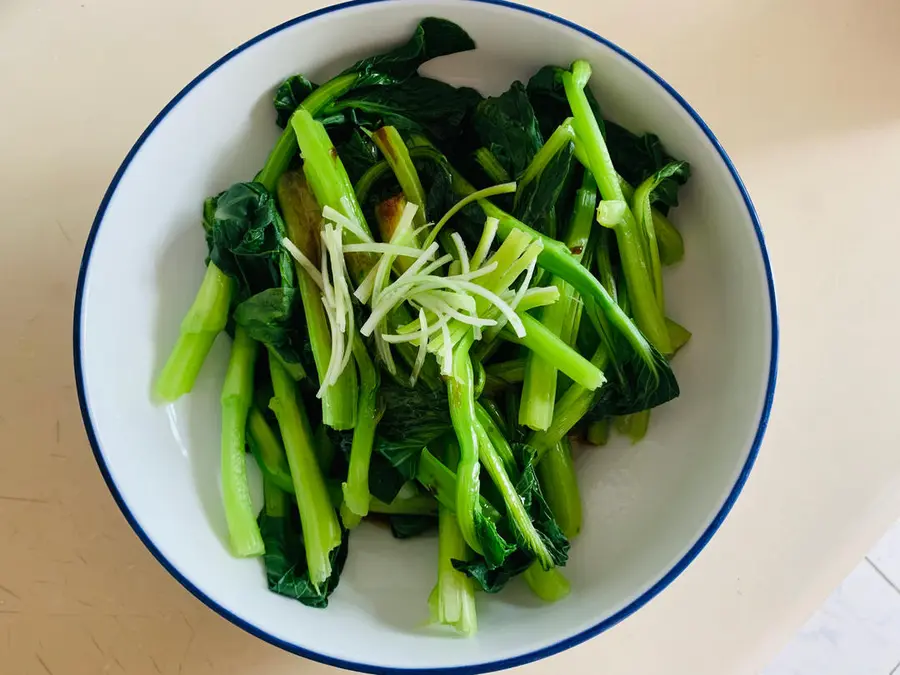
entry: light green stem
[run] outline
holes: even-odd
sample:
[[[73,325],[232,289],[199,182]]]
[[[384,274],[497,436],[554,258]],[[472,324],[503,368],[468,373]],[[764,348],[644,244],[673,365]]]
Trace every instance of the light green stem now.
[[[345,504],[350,511],[361,518],[368,514],[371,496],[369,490],[369,470],[376,428],[376,411],[378,392],[378,374],[361,338],[357,335],[354,339],[353,352],[360,375],[360,391],[357,424],[354,430],[350,455],[347,481],[342,486]]]
[[[252,402],[253,392],[253,372],[258,350],[258,346],[243,327],[237,325],[221,397],[222,417],[221,456],[222,490],[225,513],[229,531],[232,551],[238,557],[259,556],[265,551],[250,495],[247,473],[245,448],[247,419]]]
[[[569,582],[558,568],[544,570],[536,561],[525,571],[523,575],[530,589],[541,599],[547,602],[556,602],[567,596],[571,591]]]
[[[519,414],[519,424],[535,430],[542,430],[548,427],[552,419],[557,390],[557,366],[555,361],[544,359],[532,351],[528,353]],[[562,338],[564,342],[571,344],[571,335],[563,336],[563,332],[572,333],[576,329],[572,317],[582,303],[575,289],[558,276],[554,276],[550,283],[559,290],[561,300],[541,310],[540,322],[550,332]],[[576,202],[565,243],[576,260],[580,262],[584,256],[593,223],[594,210],[596,206],[596,191],[592,189],[580,189],[576,196]],[[569,132],[573,133],[569,124]]]
[[[579,488],[570,444],[568,438],[564,437],[545,453],[537,467],[537,472],[543,494],[558,524],[568,539],[573,539],[579,534],[582,524],[582,507]]]
[[[158,378],[155,388],[156,396],[163,401],[170,402],[191,391],[201,368],[218,334],[224,329],[227,322],[235,282],[211,261],[207,266],[203,281],[191,307],[182,321],[179,337]]]
[[[570,431],[592,407],[595,401],[595,393],[574,382],[556,403],[553,419],[547,430],[534,432],[527,442],[538,452],[538,460]],[[608,355],[605,347],[601,345],[591,359],[591,363],[598,368],[605,368],[608,363]]]
[[[305,410],[298,396],[295,383],[277,361],[269,360],[274,396],[269,404],[278,420],[292,478],[302,526],[307,565],[311,582],[318,588],[326,582],[332,573],[330,552],[341,544],[341,529],[334,509],[313,447],[314,439]]]
[[[634,216],[630,209],[626,208],[621,222],[615,229],[623,268],[627,282],[637,325],[655,347],[664,355],[672,352],[663,314],[656,301],[649,264],[644,255],[641,239]],[[584,61],[577,61],[573,64],[572,71],[563,73],[563,82],[567,98],[573,112],[575,130],[584,148],[591,171],[599,187],[603,199],[624,201],[623,193],[607,147],[584,90],[591,73],[590,65]]]
[[[289,122],[280,136],[269,156],[263,168],[257,176],[256,180],[264,185],[270,191],[274,190],[280,176],[287,170],[291,160],[296,153],[298,147],[296,137]],[[335,78],[314,90],[302,103],[302,108],[314,117],[327,105],[333,100],[353,88],[359,77],[359,73],[349,73]]]

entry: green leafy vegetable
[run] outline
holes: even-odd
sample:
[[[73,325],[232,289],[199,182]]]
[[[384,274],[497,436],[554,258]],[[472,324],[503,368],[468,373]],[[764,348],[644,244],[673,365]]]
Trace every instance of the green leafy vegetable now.
[[[301,74],[297,74],[286,79],[276,90],[273,103],[277,114],[276,124],[283,129],[287,127],[291,115],[300,105],[317,87]]]
[[[631,205],[638,227],[643,234],[643,243],[649,260],[655,295],[661,311],[665,311],[661,256],[656,234],[655,221],[651,208],[651,204],[660,188],[668,181],[677,180],[684,182],[691,171],[687,162],[673,162],[664,166],[642,182],[634,192]]]
[[[363,59],[341,73],[352,74],[358,77],[356,87],[391,84],[403,81],[415,75],[422,64],[437,57],[475,49],[475,44],[466,32],[458,25],[445,19],[430,17],[421,21],[408,42],[386,53]]]
[[[419,67],[433,58],[474,49],[475,44],[463,29],[450,21],[437,18],[424,18],[408,42],[388,52],[361,60],[336,77],[315,89],[300,104],[312,116],[319,116],[329,104],[356,88],[396,85],[416,75]],[[285,121],[285,131],[270,154],[258,177],[259,181],[270,189],[274,188],[280,175],[286,171],[297,149],[297,143],[289,123]],[[284,120],[288,108],[283,107],[278,110],[279,119]]]
[[[291,376],[297,381],[305,376],[304,359],[306,336],[298,328],[295,314],[297,293],[294,287],[281,287],[262,291],[242,302],[234,309],[233,316],[235,323],[243,327],[251,338],[266,345],[272,350]]]
[[[667,165],[677,161],[666,152],[659,138],[654,134],[650,133],[639,136],[616,124],[607,121],[606,126],[606,142],[617,171],[630,185],[637,185]],[[689,170],[683,170],[666,177],[658,186],[653,200],[665,215],[667,208],[678,206],[678,191],[690,176]]]
[[[499,96],[486,99],[477,106],[473,120],[474,129],[482,146],[488,149],[510,176],[517,176],[523,173],[543,144],[543,138],[523,84],[515,81],[508,91]]]
[[[572,539],[580,533],[582,522],[582,508],[579,488],[572,456],[572,450],[568,439],[564,437],[543,455],[537,469],[542,491],[551,510],[560,528],[568,539]]]
[[[315,265],[319,265],[321,254],[320,233],[321,209],[303,174],[294,170],[284,174],[278,181],[278,199],[283,214],[288,237],[301,253]],[[309,342],[319,383],[323,380],[332,356],[332,337],[325,309],[321,301],[321,292],[307,270],[295,261],[297,287],[302,301]],[[355,368],[347,367],[340,375],[337,382],[325,388],[322,397],[322,414],[324,424],[336,429],[352,429],[356,424],[358,388]]]
[[[179,337],[156,382],[155,393],[160,400],[171,402],[191,391],[201,368],[217,336],[226,327],[235,282],[211,261],[207,266],[202,284],[189,311],[182,322]]]
[[[427,132],[431,137],[441,140],[449,140],[459,135],[462,122],[472,111],[481,99],[481,95],[471,88],[457,88],[438,80],[417,76],[412,77],[396,84],[358,89],[332,103],[322,112],[331,124],[343,120],[368,129],[376,129],[382,126],[392,126],[407,132]]]
[[[497,592],[518,574],[545,602],[557,601],[571,591],[562,570],[582,523],[582,508],[569,434],[605,444],[611,424],[636,441],[646,433],[651,409],[680,394],[669,360],[691,334],[665,315],[662,267],[684,258],[684,241],[667,216],[690,172],[688,164],[672,159],[654,134],[638,136],[604,119],[588,84],[590,66],[577,60],[569,71],[549,65],[495,97],[421,76],[418,68],[432,58],[475,48],[465,30],[444,19],[424,18],[406,43],[364,59],[319,86],[300,74],[286,78],[273,94],[277,125],[284,130],[258,175],[204,200],[201,220],[209,250],[205,277],[156,386],[157,397],[170,401],[189,391],[219,331],[234,336],[222,397],[222,491],[232,547],[236,555],[264,555],[268,588],[313,607],[326,607],[345,565],[350,531],[367,518],[389,524],[394,538],[417,537],[437,527],[436,586],[427,601],[433,622],[469,636],[476,631],[475,589]],[[263,475],[265,506],[257,518],[250,502],[245,450],[249,448]]]
[[[396,539],[405,539],[417,537],[435,528],[438,524],[438,519],[433,515],[411,515],[404,514],[400,515],[391,515],[389,520],[392,534]]]
[[[236,296],[240,301],[262,291],[283,286],[283,278],[293,279],[293,264],[288,253],[280,246],[280,240],[286,234],[274,200],[265,187],[258,183],[237,183],[216,197],[212,229],[206,234],[210,260],[220,269],[236,280]]]
[[[265,546],[264,560],[268,587],[271,591],[297,600],[306,605],[317,608],[327,608],[329,597],[337,587],[348,553],[348,535],[344,530],[338,546],[329,553],[329,565],[331,572],[325,583],[317,584],[312,581],[307,563],[301,519],[297,510],[292,507],[285,494],[270,484],[266,484],[266,507],[259,515],[258,523]]]

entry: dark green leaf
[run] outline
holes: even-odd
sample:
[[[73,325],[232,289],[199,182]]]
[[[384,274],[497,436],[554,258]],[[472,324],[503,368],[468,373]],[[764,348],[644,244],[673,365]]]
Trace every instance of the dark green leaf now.
[[[377,147],[364,133],[354,128],[345,141],[335,140],[335,146],[351,181],[355,184],[363,174],[381,159]]]
[[[515,81],[508,91],[497,97],[488,98],[478,104],[473,119],[474,129],[481,145],[490,151],[510,176],[518,176],[525,170],[543,143],[543,138],[536,118],[524,86],[521,82]]]
[[[515,206],[514,214],[518,219],[542,233],[553,238],[557,238],[557,204],[566,188],[572,188],[568,178],[573,169],[574,153],[574,143],[569,142],[543,167],[539,174],[522,189]]]
[[[365,86],[396,83],[413,76],[422,64],[437,57],[475,49],[475,44],[466,32],[459,26],[452,22],[438,18],[429,17],[422,20],[407,43],[388,52],[361,60],[346,70],[342,74],[357,73],[361,76],[356,86]]]
[[[437,80],[412,75],[409,79],[393,85],[358,88],[333,103],[325,112],[333,120],[339,119],[340,114],[349,115],[353,124],[374,130],[387,124],[405,132],[426,132],[436,139],[443,141],[459,135],[462,122],[481,100],[481,95],[471,88],[458,88]]]
[[[370,462],[369,475],[369,490],[374,497],[386,503],[391,503],[396,497],[407,481],[403,474],[388,461],[384,456],[377,452],[373,452]]]
[[[445,389],[432,390],[421,384],[414,388],[404,387],[386,377],[382,382],[379,393],[384,412],[377,428],[375,452],[383,457],[408,481],[415,476],[422,449],[452,429],[447,398]]]
[[[437,518],[433,515],[391,515],[389,519],[392,534],[395,538],[402,539],[413,538],[431,530],[437,529]]]
[[[525,571],[534,560],[514,531],[510,534],[511,527],[506,517],[496,527],[488,521],[476,522],[476,533],[485,551],[485,556],[478,556],[470,561],[453,560],[455,568],[468,574],[487,592],[494,593],[502,589],[510,579]],[[564,566],[568,558],[569,542],[556,522],[541,491],[534,464],[536,453],[532,447],[522,444],[514,444],[513,450],[520,473],[516,488],[539,534],[557,566]],[[516,540],[515,548],[506,543],[503,536]],[[481,529],[489,525],[491,530]]]
[[[277,114],[276,122],[282,129],[286,127],[291,115],[307,96],[316,89],[316,85],[312,83],[302,74],[297,74],[286,79],[276,90],[273,103]]]
[[[410,78],[423,79],[417,77],[418,68],[426,62],[437,57],[475,49],[475,43],[461,27],[447,20],[436,18],[425,18],[419,24],[410,39],[406,43],[387,52],[361,60],[341,73],[338,77],[350,74],[357,74],[358,78],[344,95],[351,96],[358,102],[370,99],[374,102],[378,97],[373,91],[377,88],[401,84]],[[316,87],[302,75],[289,77],[277,90],[274,97],[278,125],[284,128],[293,112]],[[316,116],[326,126],[341,125],[347,122],[355,122],[352,118],[356,105],[333,109],[327,107]],[[456,90],[448,85],[425,85],[433,88],[417,101],[413,101],[416,93],[409,91],[402,96],[408,101],[404,104],[407,108],[414,103],[417,110],[424,112],[429,97],[434,95],[438,86],[442,86],[445,90],[462,91],[461,99],[470,98],[475,94],[472,90]],[[431,117],[431,124],[448,129],[448,124],[440,120],[440,115],[452,116],[455,104],[439,113],[435,112]],[[400,109],[391,108],[391,101],[389,96],[381,101],[395,114],[400,114]],[[396,119],[385,123],[400,126]],[[422,124],[425,129],[430,124]]]
[[[312,368],[311,372],[315,372],[313,363],[307,362],[307,337],[305,331],[297,330],[303,326],[296,315],[302,313],[296,312],[298,295],[295,288],[271,288],[256,294],[238,304],[234,311],[233,318],[236,323],[245,327],[252,338],[275,350],[282,362],[296,380],[300,378],[307,368]]]
[[[207,233],[207,241],[210,259],[224,272],[235,279],[238,285],[236,298],[240,301],[269,288],[293,286],[293,264],[288,253],[279,243],[285,232],[273,198],[260,183],[237,183],[216,197],[211,226]]]
[[[689,165],[685,162],[678,162],[666,152],[659,138],[655,134],[649,133],[639,136],[612,122],[607,122],[607,143],[613,163],[617,172],[635,187],[659,170],[674,162],[684,166],[661,182],[654,192],[654,201],[663,213],[678,204],[678,190],[686,182],[690,175]]]
[[[689,163],[682,161],[674,161],[665,165],[651,176],[654,186],[650,194],[651,203],[661,202],[667,206],[675,206],[678,202],[677,192],[680,187],[688,181],[691,172]]]
[[[492,568],[486,563],[484,558],[478,557],[471,561],[452,560],[454,568],[465,573],[476,581],[479,587],[487,593],[496,593],[502,590],[512,578],[522,573],[531,566],[533,560],[521,549],[516,549],[506,560],[504,565]]]
[[[264,560],[268,587],[272,591],[295,599],[308,606],[319,608],[327,607],[329,597],[337,586],[346,560],[348,549],[348,532],[344,530],[341,545],[331,552],[332,573],[324,587],[317,589],[310,581],[308,573],[298,510],[290,507],[288,516],[282,517],[269,516],[263,511],[259,516],[258,521],[265,547]]]
[[[568,540],[557,523],[542,493],[535,468],[536,451],[532,447],[525,444],[517,444],[512,447],[520,472],[520,477],[516,485],[516,489],[537,530],[551,555],[556,566],[564,566],[568,559],[569,544]],[[518,546],[523,547],[521,541]]]

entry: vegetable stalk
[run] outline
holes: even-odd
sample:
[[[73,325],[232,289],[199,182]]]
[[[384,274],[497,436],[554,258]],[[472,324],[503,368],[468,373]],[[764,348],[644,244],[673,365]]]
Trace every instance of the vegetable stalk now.
[[[218,334],[224,329],[227,322],[235,282],[213,263],[209,261],[203,280],[191,307],[182,322],[179,337],[158,378],[155,389],[157,397],[169,403],[191,391],[201,368]]]
[[[557,390],[557,371],[556,361],[542,358],[534,351],[528,353],[522,393],[522,402],[519,412],[519,424],[535,430],[543,430],[548,427],[552,419]],[[584,255],[591,230],[596,202],[596,192],[590,180],[577,192],[573,214],[565,242],[575,259],[580,262]],[[574,289],[559,276],[555,276],[550,283],[559,289],[560,298],[558,302],[543,309],[540,316],[540,322],[551,333],[561,337],[565,326],[570,331],[575,328],[572,315],[576,313],[581,303]]]
[[[245,442],[245,432],[253,395],[253,372],[258,350],[256,343],[241,325],[237,327],[221,396],[222,418],[221,455],[222,489],[226,520],[228,525],[232,550],[237,557],[259,556],[265,551],[251,500],[246,467]]]
[[[421,454],[417,470],[416,480],[433,493],[438,503],[450,509],[455,513],[456,506],[457,474],[448,468],[428,450],[424,449]],[[500,519],[500,513],[482,497],[478,497],[482,512],[487,519],[495,522]]]
[[[460,634],[471,635],[477,630],[474,588],[473,581],[463,572],[456,570],[453,564],[454,560],[467,561],[471,556],[471,552],[463,536],[453,509],[444,505],[439,505],[438,512],[439,545],[438,576],[437,583],[429,598],[429,604],[432,622],[453,626]],[[458,461],[458,447],[454,444],[449,444],[448,450],[445,454],[451,468],[455,468]]]
[[[354,336],[353,352],[360,375],[360,394],[356,428],[354,430],[350,455],[347,481],[342,484],[344,503],[349,511],[360,517],[364,517],[368,514],[371,495],[369,491],[369,468],[372,452],[377,421],[376,412],[378,389],[378,374],[362,340],[359,336]]]
[[[476,531],[476,521],[481,511],[481,504],[479,498],[480,487],[479,438],[476,429],[480,428],[475,411],[474,378],[471,360],[468,353],[474,339],[471,329],[456,346],[453,353],[453,371],[447,382],[451,420],[459,443],[460,455],[457,472],[456,501],[456,512],[459,526],[468,545],[477,553],[483,553]]]
[[[407,201],[415,204],[419,207],[413,219],[414,225],[418,228],[425,224],[425,193],[407,147],[396,128],[392,126],[384,126],[376,131],[371,137],[393,171]],[[391,237],[387,237],[384,241],[389,241]]]
[[[498,489],[504,501],[510,521],[518,533],[517,539],[533,554],[543,569],[551,569],[555,564],[552,555],[530,517],[521,498],[504,466],[503,458],[492,443],[492,438],[502,437],[501,431],[493,427],[489,434],[484,426],[494,427],[493,421],[486,414],[475,421],[475,431],[479,444],[478,448],[481,461],[494,484]]]
[[[671,346],[663,315],[656,300],[648,262],[644,254],[640,233],[632,211],[626,205],[622,219],[615,229],[621,258],[637,325],[655,347],[664,354],[671,353]],[[567,98],[573,112],[575,130],[584,148],[591,171],[605,200],[624,201],[624,196],[607,147],[584,90],[591,75],[591,67],[586,61],[576,61],[572,67],[572,71],[563,73],[563,82]]]
[[[537,467],[537,472],[543,494],[556,520],[566,537],[571,540],[579,534],[582,523],[582,507],[570,442],[567,437],[564,437],[545,453]]]
[[[453,560],[468,560],[470,551],[462,534],[456,517],[452,511],[444,506],[440,506],[438,518],[439,537],[438,552],[438,581],[429,598],[429,605],[433,622],[454,627],[462,635],[472,635],[477,629],[477,623],[473,580],[464,573],[454,569]]]
[[[300,172],[290,171],[283,174],[278,183],[277,195],[289,238],[313,265],[318,265],[321,256],[320,235],[321,210],[304,176]],[[301,297],[312,354],[320,383],[324,379],[332,356],[332,337],[325,309],[321,301],[321,291],[308,272],[295,260],[296,280]],[[346,367],[335,383],[325,388],[322,397],[323,423],[335,429],[344,430],[354,428],[356,423],[358,388],[355,368]]]
[[[274,395],[269,405],[277,417],[289,465],[302,525],[305,550],[310,580],[316,588],[321,588],[332,574],[330,552],[341,544],[341,529],[313,448],[314,440],[305,409],[298,397],[295,383],[276,360],[269,360]]]
[[[257,176],[257,181],[263,184],[270,192],[274,189],[280,176],[287,170],[291,160],[296,153],[298,148],[297,139],[290,123],[282,133],[269,155],[263,168]],[[301,105],[302,109],[313,116],[317,115],[325,106],[354,87],[359,77],[359,73],[349,73],[336,77],[319,87],[306,98]]]
[[[543,569],[538,562],[534,562],[523,574],[525,580],[530,588],[538,597],[546,602],[555,602],[567,596],[570,592],[570,585],[568,581],[558,568],[552,568],[548,570]]]
[[[586,359],[564,342],[556,335],[535,318],[527,314],[519,314],[526,331],[525,337],[519,338],[508,330],[504,330],[502,334],[505,339],[523,345],[543,359],[555,363],[558,369],[574,381],[587,389],[592,391],[602,386],[606,381],[603,371],[594,364]]]
[[[554,447],[582,418],[592,407],[596,399],[596,393],[574,382],[557,402],[554,411],[554,415],[551,423],[546,430],[534,432],[527,442],[538,452],[538,462],[547,451]],[[598,368],[605,368],[609,359],[605,345],[600,345],[590,361]]]

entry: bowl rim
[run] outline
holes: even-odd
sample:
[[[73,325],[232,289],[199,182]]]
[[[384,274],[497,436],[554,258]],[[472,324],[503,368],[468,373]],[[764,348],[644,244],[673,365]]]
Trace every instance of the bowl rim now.
[[[140,540],[166,571],[206,606],[248,633],[288,652],[331,666],[368,673],[451,673],[463,675],[489,672],[522,665],[548,657],[573,647],[605,631],[640,609],[676,579],[697,556],[715,534],[730,511],[743,488],[757,457],[769,420],[777,377],[779,346],[779,327],[773,274],[758,215],[746,188],[733,163],[712,131],[700,116],[680,94],[652,69],[615,43],[576,23],[541,9],[525,6],[509,0],[466,0],[529,14],[557,23],[577,31],[600,43],[636,66],[658,84],[685,110],[704,133],[726,166],[743,199],[753,225],[766,275],[771,325],[771,356],[765,396],[757,428],[746,460],[730,492],[714,518],[693,545],[656,583],[622,609],[593,626],[545,647],[508,658],[460,666],[429,668],[408,668],[378,665],[333,657],[278,638],[223,607],[196,586],[167,559],[148,536],[131,512],[109,471],[95,431],[86,394],[82,360],[83,305],[85,285],[94,243],[110,201],[127,169],[147,139],[166,116],[193,88],[230,59],[259,42],[290,27],[324,15],[359,6],[395,2],[399,0],[349,0],[295,17],[269,29],[242,43],[211,64],[177,93],[154,118],[138,138],[115,173],[100,203],[85,244],[76,287],[73,328],[74,372],[80,409],[87,436],[100,472],[122,514]]]

